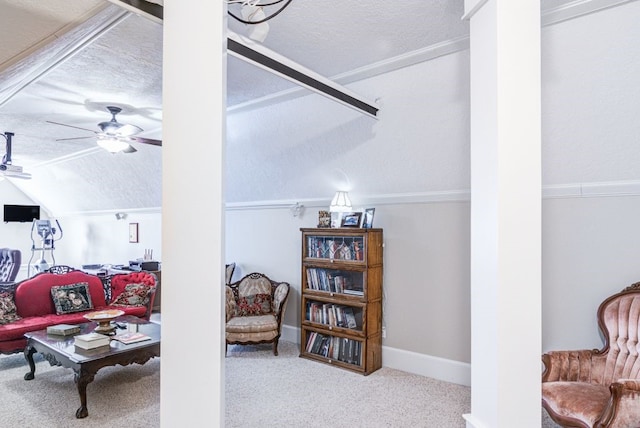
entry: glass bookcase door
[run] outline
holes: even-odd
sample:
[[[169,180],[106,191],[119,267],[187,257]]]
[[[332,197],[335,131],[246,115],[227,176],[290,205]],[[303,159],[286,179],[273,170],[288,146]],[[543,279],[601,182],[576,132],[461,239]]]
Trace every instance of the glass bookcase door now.
[[[358,340],[307,330],[305,330],[305,350],[307,353],[326,358],[332,361],[336,361],[361,367],[362,366],[363,342]]]
[[[306,286],[308,290],[324,291],[334,293],[346,294],[356,296],[364,296],[364,284],[366,284],[365,272],[348,270],[332,269],[313,267],[306,267]]]
[[[327,326],[331,329],[335,327],[343,328],[363,332],[364,308],[359,306],[353,306],[320,301],[312,299],[305,299],[305,320],[310,322]]]
[[[314,236],[308,235],[307,240],[306,257],[316,259],[355,261],[364,261],[364,240],[363,236]]]

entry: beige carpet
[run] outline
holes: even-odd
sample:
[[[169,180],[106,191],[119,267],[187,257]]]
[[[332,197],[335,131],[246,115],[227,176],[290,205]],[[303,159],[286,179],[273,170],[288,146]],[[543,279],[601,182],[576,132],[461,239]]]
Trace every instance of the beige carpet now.
[[[280,344],[280,355],[274,358],[270,347],[236,346],[229,349],[226,367],[226,378],[237,380],[226,384],[226,424],[227,428],[240,427],[387,427],[466,427],[462,415],[470,411],[470,392],[469,388],[407,373],[389,368],[383,368],[369,375],[365,376],[298,357],[297,345],[285,342]]]
[[[461,414],[470,412],[470,388],[404,372],[384,367],[368,376],[364,376],[299,357],[298,345],[281,341],[278,357],[273,356],[271,345],[247,346],[230,346],[226,360],[225,419],[227,428],[264,427],[314,427],[421,428],[462,428],[466,426]],[[542,428],[557,427],[542,410]]]
[[[279,347],[280,355],[274,358],[271,345],[251,346],[230,346],[225,363],[226,382],[225,391],[225,424],[226,428],[243,427],[405,427],[446,428],[466,427],[461,415],[470,411],[470,388],[387,368],[365,376],[298,357],[297,344],[282,342]],[[0,427],[95,428],[160,428],[160,358],[155,358],[143,365],[101,369],[88,387],[89,417],[80,420],[75,418],[75,411],[80,406],[72,370],[54,367],[37,356],[36,378],[30,382],[23,379],[28,367],[22,354],[0,357],[0,404],[2,411]],[[556,427],[544,412],[542,428]]]
[[[152,359],[142,366],[136,364],[124,367],[109,367],[101,369],[87,388],[87,402],[90,416],[83,419],[75,419],[75,413],[80,404],[72,370],[50,365],[36,354],[35,379],[30,381],[23,380],[24,374],[30,370],[22,354],[0,356],[0,406],[2,413],[0,420],[0,427],[93,428],[151,428],[160,426],[160,358]]]

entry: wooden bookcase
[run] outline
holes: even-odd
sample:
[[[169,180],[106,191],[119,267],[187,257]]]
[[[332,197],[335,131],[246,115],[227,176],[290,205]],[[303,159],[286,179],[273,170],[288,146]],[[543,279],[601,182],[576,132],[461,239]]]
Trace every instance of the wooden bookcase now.
[[[301,357],[333,365],[366,375],[370,374],[381,367],[383,248],[383,229],[339,228],[302,228],[301,330]]]

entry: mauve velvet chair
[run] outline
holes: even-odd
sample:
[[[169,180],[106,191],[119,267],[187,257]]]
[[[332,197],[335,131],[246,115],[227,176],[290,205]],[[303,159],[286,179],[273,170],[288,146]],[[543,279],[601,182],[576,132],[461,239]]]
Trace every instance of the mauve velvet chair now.
[[[541,356],[545,367],[542,376],[542,404],[553,420],[563,427],[604,428],[640,428],[640,360],[639,356],[640,300],[640,281],[601,302],[597,313],[598,324],[605,341],[604,347],[600,350],[552,351]]]
[[[0,248],[0,282],[14,282],[17,275],[20,269],[21,263],[21,251],[16,249],[6,248]]]

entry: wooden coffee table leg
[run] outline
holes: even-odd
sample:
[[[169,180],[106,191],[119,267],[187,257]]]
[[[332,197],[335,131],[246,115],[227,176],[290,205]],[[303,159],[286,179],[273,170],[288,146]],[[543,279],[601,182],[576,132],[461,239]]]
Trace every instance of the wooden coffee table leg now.
[[[24,349],[24,355],[28,363],[30,368],[30,372],[29,372],[24,375],[24,379],[27,380],[33,380],[35,376],[35,365],[34,361],[33,356],[36,352],[36,350],[33,346],[29,345]]]
[[[85,371],[81,368],[79,374],[77,371],[74,377],[74,379],[77,385],[78,392],[80,397],[81,406],[77,409],[76,414],[76,418],[84,418],[88,416],[87,400],[86,393],[87,385],[93,381],[95,373],[89,373]]]

